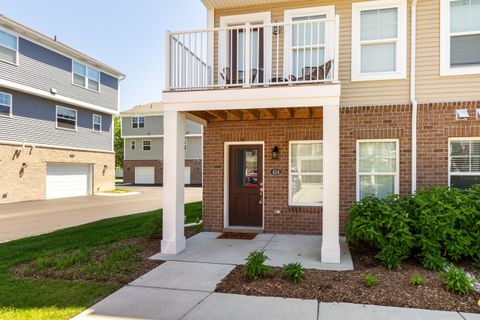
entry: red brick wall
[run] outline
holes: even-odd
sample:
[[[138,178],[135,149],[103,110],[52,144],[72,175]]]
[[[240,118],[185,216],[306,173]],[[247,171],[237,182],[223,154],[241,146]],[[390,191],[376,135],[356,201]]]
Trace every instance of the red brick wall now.
[[[448,185],[448,139],[454,137],[480,137],[480,121],[475,117],[476,108],[480,108],[480,102],[459,102],[457,103],[447,103],[439,104],[435,103],[418,105],[417,156],[417,187],[424,187],[438,185]],[[470,117],[468,120],[456,120],[456,109],[468,109]]]
[[[124,175],[123,179],[125,183],[135,183],[135,167],[155,167],[155,184],[163,185],[163,160],[124,160]],[[185,166],[191,166],[191,185],[202,185],[202,160],[185,160]]]

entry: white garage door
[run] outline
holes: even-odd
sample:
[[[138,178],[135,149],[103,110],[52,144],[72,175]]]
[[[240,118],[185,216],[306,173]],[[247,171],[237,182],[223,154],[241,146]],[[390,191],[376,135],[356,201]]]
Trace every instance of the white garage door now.
[[[184,183],[188,185],[189,184],[191,184],[191,167],[187,166],[186,166],[184,170]]]
[[[155,182],[155,171],[154,167],[135,167],[135,184],[154,184]]]
[[[46,199],[66,198],[68,197],[85,196],[90,194],[90,186],[91,182],[90,175],[90,166],[87,164],[47,164],[46,187]]]

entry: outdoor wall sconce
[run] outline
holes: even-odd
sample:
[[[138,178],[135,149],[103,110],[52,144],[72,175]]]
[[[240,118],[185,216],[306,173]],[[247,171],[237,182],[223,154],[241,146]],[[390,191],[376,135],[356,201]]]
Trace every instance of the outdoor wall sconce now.
[[[279,150],[278,146],[274,146],[274,148],[272,150],[272,160],[278,160],[279,154]]]
[[[276,24],[273,28],[273,35],[277,36],[278,35],[280,30],[279,31],[279,26],[277,25]],[[277,20],[275,20],[275,23],[277,23]]]
[[[456,116],[457,120],[467,120],[469,117],[468,109],[459,109],[457,110],[456,111]]]
[[[75,156],[75,154],[70,154],[69,156],[70,158],[74,158]]]

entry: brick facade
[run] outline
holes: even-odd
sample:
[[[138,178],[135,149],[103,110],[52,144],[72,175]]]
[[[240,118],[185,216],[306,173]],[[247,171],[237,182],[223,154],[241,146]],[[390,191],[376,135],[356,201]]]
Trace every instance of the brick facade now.
[[[163,160],[124,160],[123,171],[123,179],[125,183],[135,183],[135,167],[155,167],[155,184],[163,185]],[[191,169],[191,185],[202,185],[202,160],[198,159],[186,159],[185,162],[185,166],[189,166]]]
[[[218,231],[224,229],[224,188],[224,142],[247,141],[263,141],[265,146],[264,181],[264,232],[287,233],[320,234],[322,229],[322,207],[300,207],[288,205],[288,144],[290,140],[322,140],[322,121],[321,116],[315,119],[293,119],[246,121],[210,122],[204,129],[204,225],[207,230]],[[400,154],[399,182],[401,195],[411,193],[411,105],[393,105],[387,106],[341,107],[340,115],[340,233],[344,233],[348,207],[356,201],[356,156],[357,140],[377,139],[398,139]],[[417,154],[417,187],[432,185],[448,185],[448,137],[480,137],[480,121],[475,118],[476,108],[480,108],[480,103],[463,103],[423,104],[418,105]],[[469,108],[470,120],[458,121],[455,117],[455,109]],[[277,145],[280,149],[280,160],[271,160],[271,149]],[[282,169],[282,175],[272,176],[269,171],[274,168]],[[281,210],[281,214],[276,214],[275,210]]]
[[[41,200],[45,199],[46,193],[46,181],[47,163],[74,163],[89,164],[93,165],[93,192],[98,192],[111,190],[115,188],[115,161],[113,153],[72,150],[67,150],[50,148],[25,146],[2,144],[0,146],[0,162],[2,166],[0,173],[0,204],[21,201]],[[22,170],[24,162],[26,167]]]

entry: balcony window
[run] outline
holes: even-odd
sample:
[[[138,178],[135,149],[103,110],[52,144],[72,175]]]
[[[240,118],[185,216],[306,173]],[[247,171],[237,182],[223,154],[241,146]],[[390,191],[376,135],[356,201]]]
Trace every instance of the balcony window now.
[[[352,4],[352,80],[375,80],[402,79],[406,78],[406,1],[402,0],[379,0]]]
[[[84,64],[76,62],[73,62],[73,84],[83,87],[96,92],[100,92],[100,72],[93,68],[89,67]]]
[[[18,37],[15,36],[1,30],[0,31],[0,60],[6,62],[13,64],[18,64]]]
[[[471,74],[480,73],[480,0],[442,0],[441,7],[441,68],[442,75]]]

